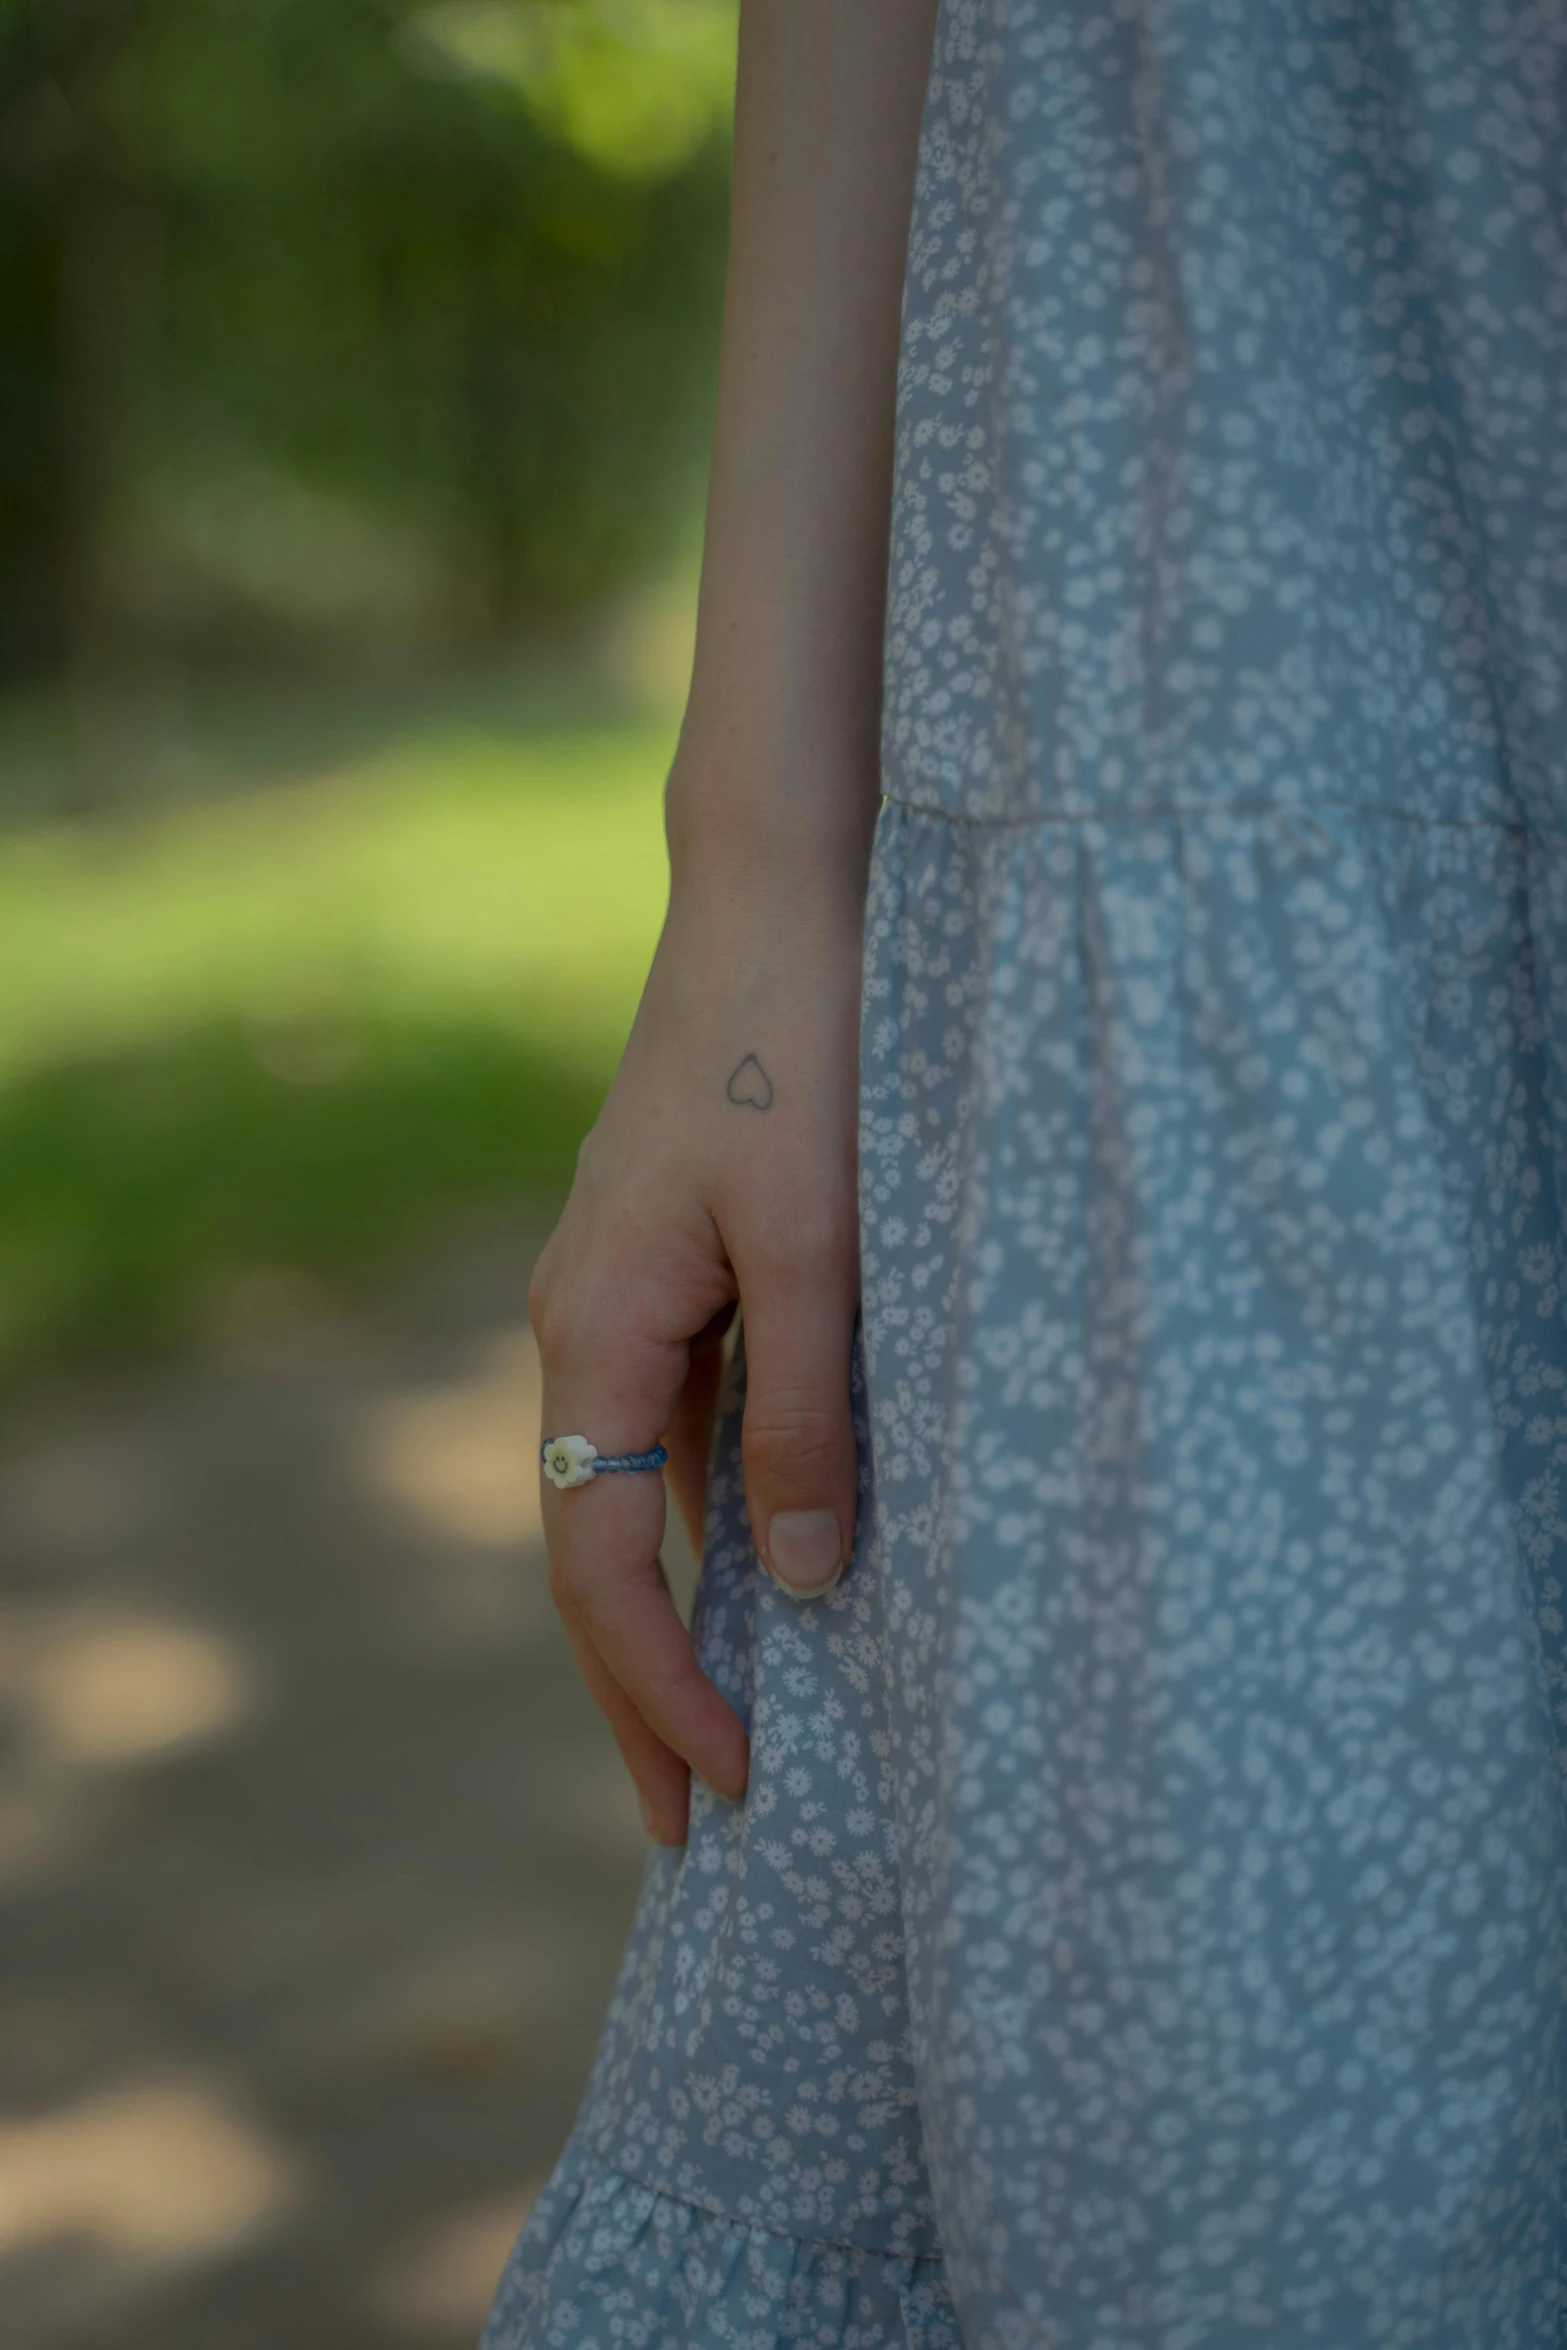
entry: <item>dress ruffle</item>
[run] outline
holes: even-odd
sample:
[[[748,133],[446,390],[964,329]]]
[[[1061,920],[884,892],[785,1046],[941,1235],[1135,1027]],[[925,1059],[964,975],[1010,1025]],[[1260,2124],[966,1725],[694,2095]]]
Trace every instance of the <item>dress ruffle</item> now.
[[[861,2247],[784,2235],[659,2191],[607,2167],[580,2140],[568,2149],[535,2207],[507,2264],[480,2350],[718,2350],[962,2350],[940,2260],[900,2258]]]

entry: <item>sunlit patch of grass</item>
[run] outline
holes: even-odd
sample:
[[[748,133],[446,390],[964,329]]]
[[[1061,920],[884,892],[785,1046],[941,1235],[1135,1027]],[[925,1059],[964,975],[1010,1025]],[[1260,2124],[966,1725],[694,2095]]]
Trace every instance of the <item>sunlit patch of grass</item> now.
[[[659,790],[673,741],[667,728],[634,723],[529,735],[454,721],[309,778],[102,826],[32,828],[0,836],[0,1370],[76,1344],[144,1339],[180,1328],[215,1280],[257,1263],[345,1271],[408,1244],[453,1209],[558,1190],[615,1062],[656,933],[665,888]]]

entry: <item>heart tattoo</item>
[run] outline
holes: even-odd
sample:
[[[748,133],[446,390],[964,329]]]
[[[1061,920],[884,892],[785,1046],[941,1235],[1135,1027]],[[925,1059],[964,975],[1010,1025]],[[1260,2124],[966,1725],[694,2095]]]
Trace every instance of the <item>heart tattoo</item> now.
[[[736,1106],[750,1107],[763,1113],[771,1109],[774,1099],[773,1083],[755,1054],[747,1053],[729,1077],[726,1087],[727,1099]]]

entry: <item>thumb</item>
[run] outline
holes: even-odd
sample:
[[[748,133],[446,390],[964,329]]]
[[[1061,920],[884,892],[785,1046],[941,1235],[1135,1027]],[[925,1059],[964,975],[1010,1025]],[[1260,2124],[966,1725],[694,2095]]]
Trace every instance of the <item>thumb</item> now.
[[[857,1504],[857,1461],[850,1397],[854,1302],[852,1275],[823,1269],[774,1273],[742,1291],[747,1383],[742,1442],[747,1506],[759,1554],[774,1580],[796,1598],[818,1597],[834,1587],[852,1552]]]

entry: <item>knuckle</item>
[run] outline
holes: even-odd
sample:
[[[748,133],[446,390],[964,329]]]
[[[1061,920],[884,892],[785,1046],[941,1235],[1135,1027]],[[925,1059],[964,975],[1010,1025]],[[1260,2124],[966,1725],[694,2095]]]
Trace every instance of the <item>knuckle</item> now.
[[[542,1259],[529,1282],[528,1303],[529,1320],[542,1353],[549,1353],[558,1334],[559,1315],[556,1303],[557,1291],[549,1270]]]
[[[551,1288],[536,1297],[530,1296],[530,1315],[541,1357],[547,1365],[556,1366],[568,1358],[574,1350],[578,1319],[570,1301],[557,1289]]]
[[[557,1614],[570,1631],[597,1645],[607,1629],[613,1629],[618,1614],[613,1589],[607,1585],[599,1563],[591,1558],[551,1557],[547,1572],[547,1588]]]
[[[557,1229],[541,1250],[533,1266],[528,1283],[527,1301],[530,1318],[536,1330],[548,1311],[550,1301],[558,1285],[557,1266],[559,1239]]]
[[[590,1574],[588,1562],[573,1544],[551,1542],[548,1547],[547,1566],[547,1582],[552,1598],[578,1609],[583,1603]]]
[[[836,1468],[843,1450],[843,1413],[817,1391],[779,1389],[752,1396],[743,1425],[742,1446],[746,1470],[767,1477],[779,1477],[810,1470]]]
[[[623,1329],[623,1311],[617,1311],[617,1300],[599,1284],[585,1290],[575,1283],[569,1286],[553,1284],[543,1294],[533,1320],[541,1358],[553,1372],[593,1365],[613,1350],[618,1329]]]
[[[578,1580],[567,1565],[553,1557],[548,1563],[547,1586],[551,1600],[558,1614],[567,1622],[576,1620],[582,1614],[582,1596]]]

